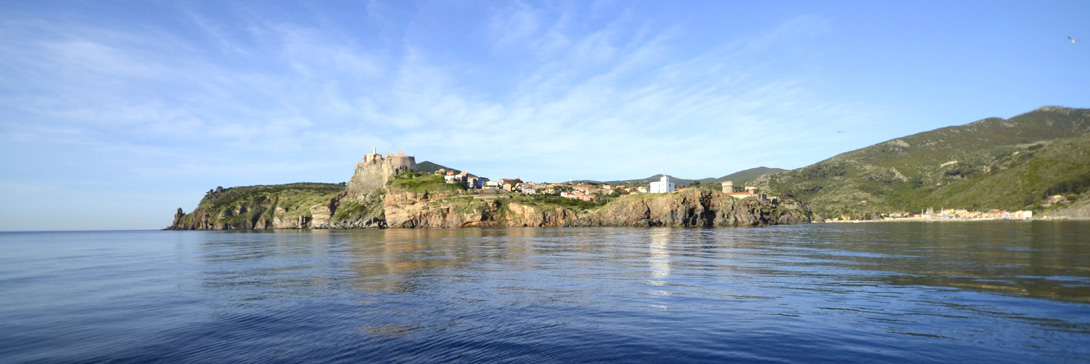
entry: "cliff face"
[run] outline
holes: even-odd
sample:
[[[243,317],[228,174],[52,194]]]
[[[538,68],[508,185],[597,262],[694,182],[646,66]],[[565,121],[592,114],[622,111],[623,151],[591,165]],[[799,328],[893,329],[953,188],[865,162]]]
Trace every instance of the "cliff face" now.
[[[794,224],[810,222],[802,206],[792,201],[779,203],[753,198],[739,200],[716,191],[697,189],[687,189],[676,193],[657,195],[640,195],[628,196],[607,205],[600,210],[576,220],[572,225],[583,226],[672,226],[676,227],[749,226],[760,226],[780,224]]]
[[[386,196],[383,205],[387,227],[395,228],[443,227],[441,228],[500,226],[494,221],[493,217],[499,205],[495,203],[477,199],[473,196],[455,192],[421,193],[392,189]]]
[[[639,195],[627,196],[594,210],[584,211],[578,209],[507,198],[484,200],[473,195],[457,194],[419,194],[410,192],[394,191],[387,195],[384,205],[386,221],[390,228],[413,228],[430,227],[439,228],[501,226],[553,227],[558,226],[672,226],[676,227],[751,226],[809,223],[810,219],[801,205],[795,202],[775,203],[755,198],[738,200],[715,191],[688,189],[677,193],[658,195]]]
[[[576,221],[581,217],[578,213],[569,208],[557,207],[536,207],[532,205],[514,202],[507,204],[505,213],[498,219],[502,221],[504,226],[517,227],[547,227],[576,226]]]

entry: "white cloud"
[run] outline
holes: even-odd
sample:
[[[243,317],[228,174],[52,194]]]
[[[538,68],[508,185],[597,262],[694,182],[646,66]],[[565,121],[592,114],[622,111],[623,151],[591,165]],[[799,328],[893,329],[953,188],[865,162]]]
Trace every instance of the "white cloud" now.
[[[759,165],[795,167],[775,146],[803,145],[815,130],[829,127],[803,122],[810,119],[836,124],[860,112],[828,102],[807,90],[803,82],[769,71],[760,63],[771,45],[809,36],[824,23],[818,18],[793,20],[760,34],[691,55],[674,54],[672,44],[685,35],[680,27],[656,27],[639,23],[629,11],[600,23],[569,7],[541,9],[518,3],[491,16],[484,42],[510,62],[502,72],[493,73],[486,54],[483,64],[451,58],[451,53],[417,45],[411,37],[379,48],[352,32],[287,21],[250,20],[242,24],[217,23],[192,11],[184,16],[200,36],[191,39],[166,35],[167,44],[156,44],[158,35],[144,36],[72,24],[42,22],[4,23],[5,42],[0,51],[9,81],[0,81],[1,90],[12,97],[0,102],[0,126],[6,140],[28,143],[35,141],[83,145],[73,150],[129,159],[101,171],[150,183],[158,179],[206,181],[213,177],[223,185],[304,180],[337,182],[349,178],[352,163],[374,146],[387,151],[403,150],[419,158],[467,169],[486,176],[520,176],[538,180],[631,178],[664,172],[685,177],[713,176]],[[372,7],[371,18],[394,12]],[[468,77],[487,77],[489,82],[478,83]],[[35,92],[17,92],[26,85]]]

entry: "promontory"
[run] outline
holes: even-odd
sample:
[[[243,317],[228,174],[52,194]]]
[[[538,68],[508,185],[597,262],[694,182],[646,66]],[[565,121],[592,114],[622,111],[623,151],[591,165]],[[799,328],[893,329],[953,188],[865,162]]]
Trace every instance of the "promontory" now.
[[[493,181],[461,171],[419,167],[414,158],[401,152],[382,155],[374,152],[365,155],[356,165],[353,177],[346,184],[303,183],[210,189],[196,208],[187,214],[179,207],[168,230],[346,229],[363,228],[554,227],[603,226],[670,226],[675,227],[762,226],[811,222],[804,204],[789,198],[771,197],[754,191],[738,192],[722,190],[718,185],[697,186],[678,190],[651,192],[646,183],[611,184],[590,182],[538,183],[523,182],[517,178]]]

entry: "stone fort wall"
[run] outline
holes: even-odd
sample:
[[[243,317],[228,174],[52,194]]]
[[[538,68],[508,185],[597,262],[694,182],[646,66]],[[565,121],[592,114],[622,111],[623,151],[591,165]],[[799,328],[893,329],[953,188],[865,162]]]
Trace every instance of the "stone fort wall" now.
[[[361,162],[356,163],[355,173],[346,186],[346,194],[348,199],[359,199],[376,190],[385,186],[387,182],[401,170],[416,171],[417,169],[414,156],[405,156],[402,151],[395,154],[388,154],[384,157],[376,152],[366,154]]]

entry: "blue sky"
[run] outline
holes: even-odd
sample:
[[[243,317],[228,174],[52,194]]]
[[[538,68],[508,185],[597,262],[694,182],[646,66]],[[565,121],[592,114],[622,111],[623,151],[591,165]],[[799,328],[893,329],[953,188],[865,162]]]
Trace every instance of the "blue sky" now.
[[[756,166],[799,168],[843,152],[900,136],[994,116],[1009,117],[1046,105],[1090,108],[1090,2],[938,1],[885,2],[619,1],[528,2],[508,1],[309,1],[305,2],[9,1],[0,6],[0,230],[152,229],[167,226],[177,206],[189,212],[209,188],[304,181],[339,182],[350,179],[354,163],[376,146],[381,153],[397,151],[492,178],[515,177],[536,181],[642,178],[660,172],[686,178],[716,177]]]

